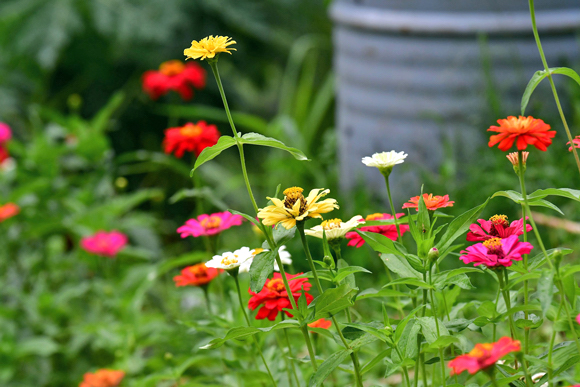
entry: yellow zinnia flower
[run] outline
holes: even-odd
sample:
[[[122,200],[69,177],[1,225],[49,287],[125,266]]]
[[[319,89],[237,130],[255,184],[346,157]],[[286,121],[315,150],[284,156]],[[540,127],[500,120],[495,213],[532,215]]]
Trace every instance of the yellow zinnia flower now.
[[[228,46],[237,43],[229,37],[223,36],[210,36],[198,41],[192,40],[191,47],[184,50],[184,54],[187,58],[196,59],[200,58],[201,60],[214,58],[218,54],[222,52],[232,53],[228,50],[237,50],[234,48],[229,48]]]
[[[258,210],[258,218],[262,219],[263,224],[269,226],[281,223],[286,229],[290,229],[296,225],[296,221],[301,221],[310,218],[322,218],[321,214],[329,212],[339,207],[335,199],[326,199],[320,202],[317,200],[331,192],[327,189],[313,189],[305,199],[302,193],[303,189],[299,187],[292,187],[287,189],[283,192],[285,196],[283,201],[276,198],[267,197],[274,204]]]

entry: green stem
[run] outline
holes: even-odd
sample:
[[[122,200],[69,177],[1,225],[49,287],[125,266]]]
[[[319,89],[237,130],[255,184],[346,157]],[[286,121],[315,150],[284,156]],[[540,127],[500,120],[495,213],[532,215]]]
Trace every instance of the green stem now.
[[[231,276],[234,278],[237,290],[239,303],[240,303],[240,307],[243,313],[248,327],[252,326],[251,325],[249,318],[245,309],[244,303],[243,303],[239,281],[237,273]],[[253,340],[256,347],[260,355],[264,365],[271,379],[274,386],[278,386],[271,372],[257,340],[255,336],[256,335],[252,335]]]
[[[521,190],[523,197],[527,197],[524,176],[523,153],[521,150],[518,150],[518,174]],[[523,238],[524,242],[527,242],[527,224],[525,207],[526,206],[522,205],[523,233]],[[530,330],[525,328],[524,335],[524,353],[527,355],[529,352],[529,340]],[[524,306],[528,305],[529,296],[528,291],[528,280],[524,280],[523,288],[524,290]],[[523,254],[523,263],[525,272],[528,273],[528,254]],[[526,321],[528,320],[529,314],[526,308],[524,312]],[[527,368],[527,363],[524,357],[524,368]]]
[[[287,329],[283,329],[289,356],[290,358],[289,360],[291,367],[292,372],[297,385],[298,386],[300,386],[300,382],[298,377],[293,359],[293,355],[289,338]],[[282,319],[283,317],[283,311],[282,313]]]
[[[574,157],[579,171],[580,173],[580,159],[576,149],[573,145],[573,139],[564,114],[561,105],[556,88],[543,51],[540,39],[537,28],[535,14],[534,4],[534,0],[529,0],[529,6],[533,32],[542,62],[546,73],[550,83],[559,114],[563,124],[569,141],[572,146]]]
[[[407,368],[406,366],[403,366],[403,370],[405,378],[406,386],[406,387],[410,387],[410,381]],[[393,347],[398,355],[400,360],[403,361],[403,357],[399,349],[395,343],[393,346]]]
[[[201,287],[203,291],[205,300],[206,302],[207,309],[209,313],[209,314],[213,314],[212,312],[210,298],[209,299],[208,285],[206,284],[207,285],[202,285]]]
[[[316,360],[314,351],[310,339],[306,325],[305,325],[300,328],[306,342],[309,355],[311,362],[312,365],[315,372],[317,371],[318,367]]]
[[[495,367],[491,367],[491,369],[487,372],[490,378],[491,382],[494,387],[498,387],[497,381],[495,377]]]
[[[496,271],[497,279],[498,277],[499,284],[506,306],[508,313],[511,308],[511,302],[509,294],[509,291],[506,291],[506,287],[507,283],[503,278],[503,273],[505,269],[500,270],[502,271]],[[515,340],[516,338],[515,328],[514,326],[512,314],[508,314],[508,319],[510,328],[511,338]]]
[[[227,101],[217,65],[217,60],[208,61],[217,83],[218,88],[223,102],[227,117],[231,127],[239,152],[243,175],[247,190],[253,205],[255,212],[258,212],[258,207],[256,202],[250,185],[245,163],[245,158],[243,148],[243,144],[238,141],[240,137],[235,127],[231,114]]]
[[[563,283],[559,277],[559,272],[558,277],[557,286],[560,293],[561,303],[563,304],[569,325],[571,331],[579,353],[580,353],[580,344],[574,325],[573,318],[570,312],[564,291]]]
[[[555,339],[557,332],[554,328],[553,330],[550,342],[548,354],[548,379],[549,387],[551,387],[553,384],[552,378],[553,366],[552,362],[553,350]],[[558,310],[554,324],[559,320],[561,314],[562,306],[562,302],[561,300]]]
[[[397,215],[393,203],[390,189],[390,185],[388,176],[385,175],[386,186],[387,188],[388,198],[392,214],[396,228],[397,232],[397,241],[402,244],[402,236],[400,230],[399,224],[397,219]]]
[[[430,292],[431,306],[433,315],[436,325],[437,334],[437,338],[441,337],[440,336],[440,331],[437,313],[436,310],[436,306],[434,300],[433,290],[431,289],[428,291]],[[440,346],[439,352],[442,376],[442,383],[443,387],[447,386],[446,385],[446,380],[445,363],[442,349]],[[432,285],[432,266],[429,269],[429,284]]]

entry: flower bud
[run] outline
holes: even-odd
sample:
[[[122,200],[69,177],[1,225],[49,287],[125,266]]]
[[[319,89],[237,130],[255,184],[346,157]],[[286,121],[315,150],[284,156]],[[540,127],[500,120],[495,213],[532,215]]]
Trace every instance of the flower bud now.
[[[328,267],[333,268],[335,267],[335,263],[333,258],[327,255],[323,258],[324,265],[325,263]]]
[[[393,332],[393,330],[391,326],[385,326],[382,330],[381,328],[382,333],[386,336],[388,337],[392,336]]]
[[[439,255],[439,250],[435,247],[434,247],[429,250],[427,257],[429,261],[434,261],[438,259]]]

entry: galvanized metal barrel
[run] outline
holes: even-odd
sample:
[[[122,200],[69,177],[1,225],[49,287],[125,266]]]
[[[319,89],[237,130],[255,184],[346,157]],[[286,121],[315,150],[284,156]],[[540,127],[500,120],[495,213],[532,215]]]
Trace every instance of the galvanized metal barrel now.
[[[395,150],[409,153],[408,163],[394,169],[393,176],[397,181],[395,194],[401,201],[420,188],[416,168],[435,170],[443,159],[443,142],[448,141],[454,146],[456,159],[468,160],[474,149],[487,138],[485,129],[499,117],[482,117],[488,106],[486,94],[491,80],[507,114],[518,115],[521,95],[534,72],[543,68],[533,36],[527,0],[337,0],[329,12],[334,22],[335,69],[337,78],[337,122],[339,134],[339,151],[342,189],[352,188],[363,175],[367,184],[382,191],[384,183],[376,171],[363,165],[360,159],[375,152]],[[537,22],[548,62],[553,68],[565,58],[572,63],[580,56],[576,34],[580,25],[580,0],[536,0]],[[490,72],[487,77],[485,65],[488,54]]]

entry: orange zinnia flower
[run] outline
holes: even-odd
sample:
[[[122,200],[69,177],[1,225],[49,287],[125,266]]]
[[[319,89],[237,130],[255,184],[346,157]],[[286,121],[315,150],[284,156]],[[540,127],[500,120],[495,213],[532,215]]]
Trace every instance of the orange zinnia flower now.
[[[93,373],[85,373],[83,377],[83,381],[79,385],[79,387],[117,387],[121,382],[125,376],[125,372],[119,370],[101,369]]]
[[[163,142],[165,154],[169,154],[174,152],[176,157],[181,158],[186,151],[193,152],[197,157],[207,147],[215,145],[219,139],[220,134],[215,125],[208,124],[204,121],[200,121],[195,124],[191,123],[187,123],[182,127],[169,128],[165,130],[165,138]]]
[[[308,324],[308,327],[315,328],[329,329],[332,324],[333,323],[329,320],[322,318]]]
[[[433,211],[439,208],[448,207],[452,207],[455,201],[449,201],[449,195],[441,196],[435,196],[432,194],[423,194],[423,199],[425,203],[427,209]],[[421,197],[417,196],[409,199],[409,202],[405,203],[402,208],[414,208],[418,210],[418,205]]]
[[[550,131],[550,126],[540,119],[536,119],[530,116],[528,117],[519,116],[518,118],[510,116],[506,119],[501,119],[497,121],[500,126],[492,126],[487,130],[500,133],[491,136],[488,145],[491,147],[499,143],[498,148],[503,151],[508,151],[516,140],[517,150],[525,150],[528,145],[533,145],[538,149],[542,151],[546,151],[556,133],[555,131]]]
[[[9,218],[10,218],[16,215],[20,212],[20,207],[17,205],[13,203],[8,203],[0,207],[0,222],[2,222]]]
[[[500,340],[494,343],[490,343],[476,344],[474,348],[467,354],[459,356],[448,363],[448,365],[451,369],[451,375],[458,374],[466,370],[471,374],[474,374],[478,371],[492,366],[501,358],[507,354],[513,352],[521,351],[521,346],[519,341],[513,340],[509,337],[502,337]]]
[[[181,271],[181,275],[173,277],[177,287],[184,286],[202,286],[207,284],[220,274],[220,270],[214,268],[210,268],[206,267],[205,263],[202,263],[186,267]]]

